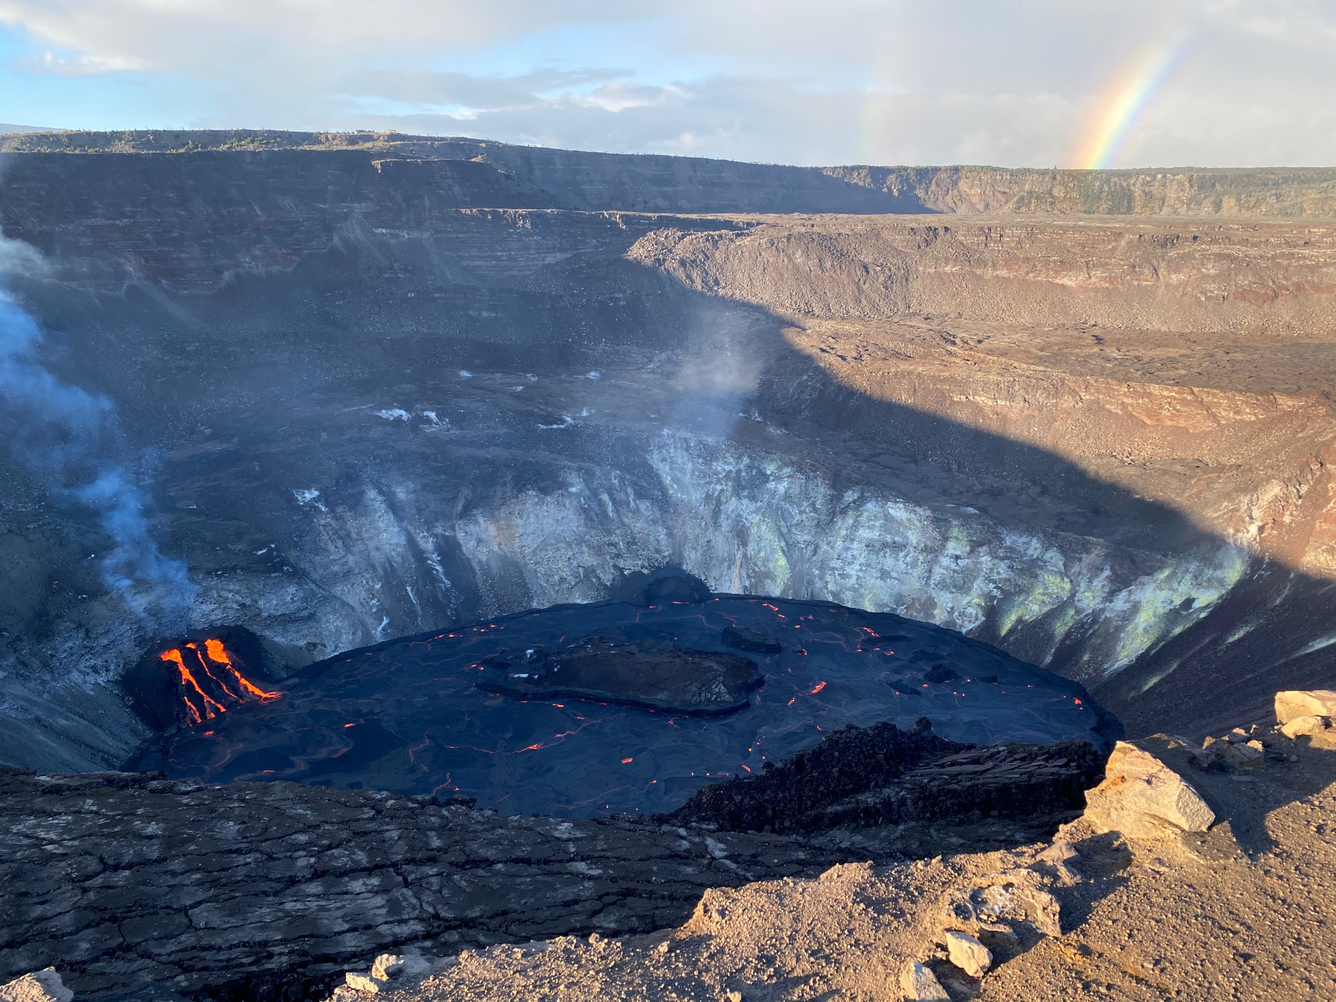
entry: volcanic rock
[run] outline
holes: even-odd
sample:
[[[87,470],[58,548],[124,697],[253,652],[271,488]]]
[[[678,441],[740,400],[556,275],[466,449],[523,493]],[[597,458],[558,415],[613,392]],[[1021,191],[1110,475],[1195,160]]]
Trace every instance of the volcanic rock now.
[[[959,676],[955,671],[942,664],[937,664],[924,673],[923,677],[925,681],[932,683],[943,683],[957,679]]]
[[[1336,690],[1291,690],[1276,692],[1274,700],[1274,705],[1277,722],[1283,725],[1303,716],[1336,717]]]
[[[1041,873],[1054,877],[1060,886],[1069,887],[1081,882],[1081,876],[1070,864],[1071,860],[1078,858],[1079,854],[1071,844],[1063,839],[1056,839],[1052,845],[1040,853],[1031,868]]]
[[[1032,869],[1017,868],[983,876],[966,885],[950,888],[942,902],[940,913],[944,929],[966,932],[982,942],[1005,946],[1018,941],[1017,932],[1025,926],[1046,936],[1061,936],[1061,905],[1048,889],[1052,879]]]
[[[401,954],[387,954],[378,955],[373,964],[371,974],[373,978],[384,981],[398,977],[411,968],[410,960],[414,959]]]
[[[746,657],[707,651],[675,648],[671,643],[656,639],[632,640],[614,630],[605,635],[589,636],[551,653],[531,648],[514,661],[494,660],[483,663],[484,678],[476,684],[478,688],[532,699],[571,698],[673,711],[682,714],[717,715],[746,707],[750,694],[764,681],[757,664]]]
[[[742,627],[731,626],[721,631],[721,638],[724,644],[735,649],[767,654],[775,654],[782,652],[782,645],[774,636],[760,631]]]
[[[1237,729],[1222,739],[1207,738],[1202,748],[1193,754],[1193,762],[1201,768],[1230,772],[1240,769],[1253,769],[1265,767],[1265,748],[1260,740],[1252,739],[1241,729]]]
[[[387,983],[387,979],[377,977],[373,974],[367,974],[349,971],[345,975],[345,980],[347,987],[355,991],[375,994],[380,992]]]
[[[664,567],[648,572],[633,572],[623,576],[609,587],[609,597],[616,601],[621,601],[640,606],[660,605],[665,603],[698,604],[709,600],[711,596],[710,588],[699,578],[677,567]]]
[[[901,989],[906,999],[922,1002],[950,1002],[950,998],[932,971],[917,961],[910,961],[906,965],[901,977]]]
[[[456,952],[460,947],[601,930],[605,934],[644,932],[685,920],[705,888],[821,872],[849,855],[785,838],[663,827],[627,819],[558,821],[542,817],[510,817],[381,792],[325,789],[284,783],[238,783],[222,786],[164,780],[151,774],[101,773],[55,776],[0,768],[0,978],[57,963],[80,994],[151,981],[195,997],[203,993],[218,1002],[240,1002],[284,991],[324,995],[353,963],[413,941],[433,953]]]
[[[706,786],[669,817],[679,822],[704,822],[735,831],[812,832],[846,826],[854,827],[975,817],[1062,816],[1079,812],[1083,792],[1096,782],[1103,757],[1087,742],[1063,742],[1048,746],[1016,744],[993,747],[971,747],[939,738],[927,728],[905,731],[885,722],[869,728],[848,727],[825,737],[820,744],[756,775]]]
[[[980,978],[990,969],[993,960],[992,953],[977,939],[969,934],[954,930],[949,930],[944,933],[949,960],[971,977]]]
[[[1107,763],[1104,782],[1086,793],[1085,817],[1098,832],[1118,831],[1127,836],[1138,838],[1155,838],[1182,831],[1199,832],[1207,830],[1215,820],[1215,814],[1195,788],[1156,757],[1130,743],[1118,741]]]
[[[0,1002],[69,1002],[74,997],[74,993],[63,985],[61,977],[54,968],[49,967],[42,970],[26,974],[0,986]]]
[[[1306,716],[1293,717],[1280,728],[1282,734],[1292,739],[1307,736],[1312,747],[1331,750],[1336,750],[1336,722],[1329,716]]]

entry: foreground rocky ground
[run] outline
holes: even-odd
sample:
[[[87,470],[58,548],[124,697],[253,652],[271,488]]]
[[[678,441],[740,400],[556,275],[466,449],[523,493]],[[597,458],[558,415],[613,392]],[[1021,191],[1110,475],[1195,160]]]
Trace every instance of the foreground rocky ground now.
[[[659,823],[619,818],[576,820],[501,815],[450,799],[270,782],[215,785],[162,779],[161,774],[103,773],[51,776],[16,770],[0,771],[0,977],[55,966],[81,994],[156,982],[197,998],[228,1000],[324,998],[350,965],[369,953],[406,946],[436,955],[557,935],[647,933],[683,923],[706,890],[786,877],[816,877],[835,862],[929,856],[946,847],[988,849],[1041,839],[1080,810],[1082,791],[1097,781],[1105,756],[1085,742],[972,748],[934,737],[926,722],[912,733],[884,724],[862,730],[851,727],[755,778],[722,784]],[[759,795],[770,804],[767,818],[748,808]],[[802,840],[774,832],[804,831]]]
[[[1042,1002],[1080,998],[1132,1000],[1270,1000],[1336,998],[1336,939],[1331,875],[1336,857],[1330,834],[1336,822],[1336,754],[1269,730],[1263,757],[1232,771],[1199,768],[1183,742],[1155,738],[1144,745],[1189,781],[1217,817],[1210,830],[1186,833],[1166,824],[1157,836],[1101,831],[1103,824],[1084,818],[1062,829],[1056,842],[985,854],[961,854],[887,866],[840,864],[814,879],[785,879],[707,892],[687,923],[670,932],[615,941],[566,937],[522,947],[498,947],[445,960],[424,976],[379,985],[393,1002],[524,999],[545,1000],[805,1000],[966,999]],[[969,964],[954,932],[963,929],[991,947],[990,970],[971,978],[946,958]],[[959,902],[972,899],[977,914],[962,923]],[[345,987],[336,996],[344,1002],[370,996]]]
[[[458,806],[364,791],[328,791],[277,783],[206,787],[124,774],[46,777],[12,771],[4,776],[8,847],[2,876],[6,924],[0,959],[10,976],[52,964],[79,996],[109,1002],[333,997],[333,1002],[472,1000],[764,1000],[996,999],[1261,1000],[1334,997],[1336,974],[1331,874],[1336,866],[1336,728],[1306,703],[1289,709],[1287,725],[1241,731],[1206,746],[1162,736],[1119,746],[1085,814],[1048,837],[1034,828],[983,819],[877,845],[877,828],[799,839],[624,822],[507,818]],[[49,973],[0,987],[4,1002],[69,1002]]]

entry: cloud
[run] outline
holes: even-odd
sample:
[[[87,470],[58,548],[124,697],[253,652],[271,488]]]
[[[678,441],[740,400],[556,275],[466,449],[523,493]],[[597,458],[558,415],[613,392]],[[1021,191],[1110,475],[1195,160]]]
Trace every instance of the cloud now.
[[[41,74],[109,78],[134,72],[153,95],[153,120],[88,121],[72,98],[67,121],[72,126],[197,125],[333,128],[378,127],[602,150],[671,152],[812,164],[976,162],[1044,166],[1069,164],[1076,143],[1146,49],[1191,36],[1194,44],[1129,126],[1120,162],[1148,164],[1336,163],[1336,13],[1328,0],[1043,0],[941,0],[932,4],[891,0],[488,0],[0,0],[0,21],[23,33],[31,51],[10,69],[38,89]],[[23,120],[14,109],[0,107],[0,116]]]

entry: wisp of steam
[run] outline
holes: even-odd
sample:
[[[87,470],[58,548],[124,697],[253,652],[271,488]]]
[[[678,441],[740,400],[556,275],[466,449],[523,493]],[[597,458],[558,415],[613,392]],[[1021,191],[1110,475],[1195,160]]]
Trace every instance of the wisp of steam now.
[[[127,444],[113,404],[107,397],[64,383],[40,364],[36,355],[43,336],[39,323],[16,302],[7,288],[0,288],[0,427],[15,459],[45,483],[53,498],[83,505],[94,510],[113,544],[100,561],[105,586],[122,596],[128,607],[148,625],[175,632],[185,628],[193,592],[185,561],[164,557],[151,536],[144,510],[144,496],[131,471],[144,464],[145,454]],[[38,260],[32,248],[0,236],[0,275],[7,279],[16,259]]]

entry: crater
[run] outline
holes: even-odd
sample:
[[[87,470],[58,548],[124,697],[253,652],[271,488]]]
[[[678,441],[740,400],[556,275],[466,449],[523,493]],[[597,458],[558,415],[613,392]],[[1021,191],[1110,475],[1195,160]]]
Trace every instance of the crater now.
[[[713,594],[703,601],[641,605],[608,601],[535,610],[347,652],[285,678],[280,699],[249,703],[211,719],[154,739],[133,756],[127,767],[216,782],[282,779],[317,785],[476,799],[477,806],[507,813],[585,817],[608,813],[659,814],[674,811],[709,784],[752,775],[814,746],[845,726],[929,726],[940,741],[986,746],[1017,742],[1040,746],[1075,740],[1105,751],[1122,729],[1082,686],[955,632],[891,614],[781,598]],[[951,665],[951,682],[924,683],[918,664]],[[745,657],[729,644],[740,636],[754,644]]]

